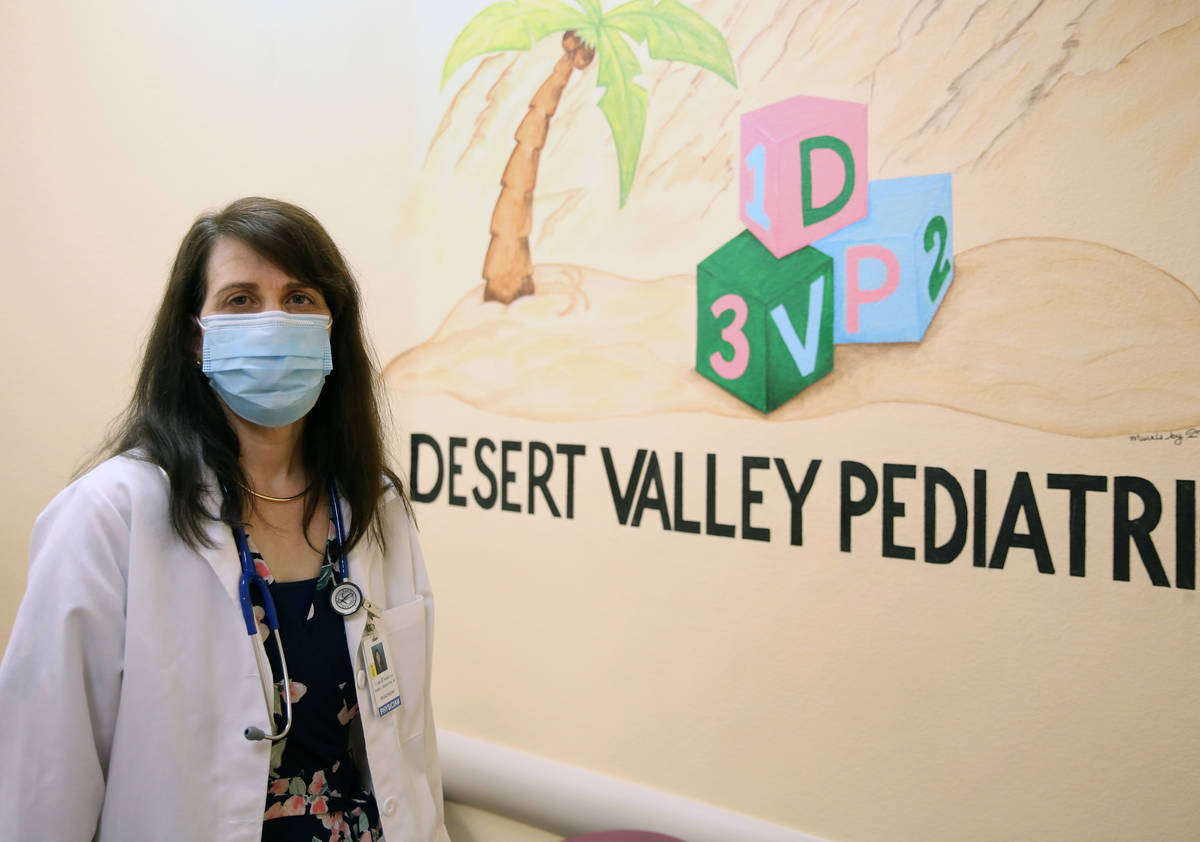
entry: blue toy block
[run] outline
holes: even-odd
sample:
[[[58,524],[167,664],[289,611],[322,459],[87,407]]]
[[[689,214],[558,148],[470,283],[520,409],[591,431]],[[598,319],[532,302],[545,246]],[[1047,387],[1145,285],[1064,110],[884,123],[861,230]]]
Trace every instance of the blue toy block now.
[[[943,174],[871,181],[868,190],[868,216],[817,241],[813,246],[834,258],[834,344],[861,343],[917,342],[922,339],[953,279],[952,175]]]

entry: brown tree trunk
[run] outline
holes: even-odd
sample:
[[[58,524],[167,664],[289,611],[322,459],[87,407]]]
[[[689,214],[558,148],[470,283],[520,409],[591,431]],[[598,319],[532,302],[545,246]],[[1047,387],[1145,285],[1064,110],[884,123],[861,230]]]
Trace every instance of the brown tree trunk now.
[[[528,239],[532,228],[532,202],[541,150],[545,145],[549,124],[573,69],[583,69],[593,60],[595,50],[586,46],[573,31],[567,31],[562,40],[564,54],[557,62],[550,76],[539,89],[531,101],[527,113],[515,133],[516,144],[501,178],[502,188],[495,206],[490,225],[491,238],[485,259],[482,274],[486,282],[484,298],[509,303],[518,297],[534,293],[532,262]]]

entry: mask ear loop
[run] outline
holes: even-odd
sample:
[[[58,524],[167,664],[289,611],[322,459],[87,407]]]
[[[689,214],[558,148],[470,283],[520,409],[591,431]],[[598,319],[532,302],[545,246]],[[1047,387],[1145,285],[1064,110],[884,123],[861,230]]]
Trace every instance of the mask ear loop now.
[[[206,332],[206,329],[200,317],[195,314],[191,317],[200,331],[201,343],[201,356],[203,353],[203,338]],[[196,368],[202,371],[203,369],[203,363],[202,358],[199,356],[194,359]]]

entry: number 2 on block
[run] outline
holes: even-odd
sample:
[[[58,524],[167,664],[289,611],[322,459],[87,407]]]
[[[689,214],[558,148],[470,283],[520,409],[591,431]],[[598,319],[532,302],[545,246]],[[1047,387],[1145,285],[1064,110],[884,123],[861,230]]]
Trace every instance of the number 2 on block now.
[[[750,354],[749,341],[742,330],[748,315],[747,303],[740,295],[729,293],[716,299],[711,306],[711,311],[714,317],[719,319],[724,313],[732,311],[734,315],[733,321],[721,330],[721,339],[733,348],[733,358],[727,361],[719,352],[715,351],[710,355],[709,361],[713,369],[720,377],[730,380],[740,378],[748,366]]]
[[[938,246],[938,253],[934,260],[929,279],[929,296],[931,301],[935,301],[946,279],[949,275],[952,267],[951,261],[945,258],[945,254],[948,236],[948,229],[946,221],[941,215],[933,217],[928,223],[924,232],[924,246],[927,253],[933,249],[935,242]]]

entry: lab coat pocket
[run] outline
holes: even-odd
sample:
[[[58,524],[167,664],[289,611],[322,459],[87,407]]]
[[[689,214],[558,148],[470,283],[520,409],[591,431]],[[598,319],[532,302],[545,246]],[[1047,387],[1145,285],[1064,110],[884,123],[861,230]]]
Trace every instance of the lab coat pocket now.
[[[426,646],[425,600],[421,595],[410,601],[383,611],[380,621],[389,649],[398,680],[401,704],[389,717],[397,717],[395,725],[400,743],[423,733],[425,716]]]

